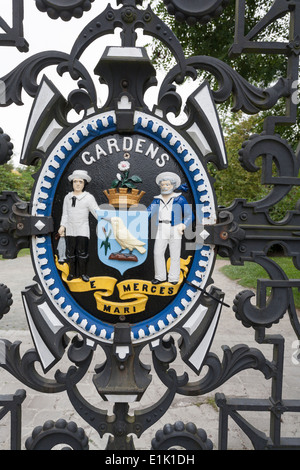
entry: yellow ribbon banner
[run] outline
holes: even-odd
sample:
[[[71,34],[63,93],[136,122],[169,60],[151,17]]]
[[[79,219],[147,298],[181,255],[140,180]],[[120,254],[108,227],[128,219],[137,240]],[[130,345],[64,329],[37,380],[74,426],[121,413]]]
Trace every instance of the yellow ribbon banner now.
[[[146,281],[137,279],[122,281],[117,284],[117,279],[106,276],[91,277],[87,283],[80,278],[73,279],[69,281],[67,279],[69,272],[69,268],[67,263],[61,264],[56,260],[56,266],[62,273],[62,279],[68,286],[70,292],[82,292],[95,291],[94,295],[97,305],[97,309],[102,312],[114,315],[128,315],[140,313],[145,310],[149,295],[162,296],[172,296],[177,294],[182,282],[188,271],[188,265],[192,256],[190,256],[185,260],[181,259],[181,274],[179,282],[176,285],[166,282],[159,284],[154,284],[150,281]],[[116,284],[119,292],[119,297],[123,302],[116,302],[107,300],[106,297],[110,297],[114,292]],[[170,260],[167,261],[167,269],[169,268]]]

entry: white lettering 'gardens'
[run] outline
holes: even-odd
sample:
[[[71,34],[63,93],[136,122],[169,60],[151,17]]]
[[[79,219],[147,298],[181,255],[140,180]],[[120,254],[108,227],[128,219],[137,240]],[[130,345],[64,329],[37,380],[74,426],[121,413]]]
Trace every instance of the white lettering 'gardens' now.
[[[135,152],[136,154],[140,154],[154,161],[159,168],[165,167],[166,162],[170,159],[169,155],[162,150],[160,146],[148,142],[144,138],[139,138],[135,140],[132,137],[126,136],[119,140],[111,137],[104,139],[104,143],[95,143],[94,151],[85,151],[81,154],[81,158],[84,164],[89,166],[103,157],[107,157],[113,154],[118,153]]]

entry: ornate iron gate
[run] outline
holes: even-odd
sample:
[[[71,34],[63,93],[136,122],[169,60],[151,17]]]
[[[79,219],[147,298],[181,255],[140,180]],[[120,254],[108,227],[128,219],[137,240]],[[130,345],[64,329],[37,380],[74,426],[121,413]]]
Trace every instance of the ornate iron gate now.
[[[0,253],[5,258],[15,258],[21,248],[30,247],[38,284],[26,289],[22,295],[35,347],[20,357],[19,343],[1,339],[1,366],[28,387],[47,393],[66,391],[75,410],[101,437],[110,434],[107,450],[135,449],[131,433],[138,437],[166,413],[176,394],[199,396],[215,390],[236,374],[247,369],[257,369],[272,383],[270,399],[227,398],[224,394],[216,393],[216,402],[219,408],[219,449],[227,449],[228,417],[232,418],[250,439],[255,449],[300,448],[300,438],[283,438],[281,430],[281,418],[284,413],[300,411],[300,400],[285,400],[282,395],[283,377],[284,337],[265,333],[288,312],[296,337],[300,336],[300,329],[292,288],[300,288],[300,279],[290,279],[268,253],[271,246],[280,245],[299,270],[299,209],[289,212],[284,221],[276,222],[269,217],[269,210],[299,184],[299,156],[275,131],[277,124],[291,125],[297,122],[297,105],[296,92],[298,83],[300,6],[298,1],[275,1],[271,9],[253,29],[245,35],[245,0],[236,0],[236,36],[230,54],[255,53],[286,54],[288,62],[287,76],[265,90],[254,87],[229,66],[214,57],[200,56],[185,58],[180,43],[172,32],[142,0],[118,0],[116,9],[110,5],[81,31],[69,55],[55,50],[31,56],[0,80],[3,87],[1,106],[20,104],[20,93],[22,89],[35,99],[29,120],[20,163],[27,165],[41,164],[37,170],[31,203],[24,202],[13,192],[2,192],[0,196]],[[137,154],[144,152],[161,167],[168,159],[187,181],[193,196],[190,203],[201,202],[201,220],[193,235],[202,248],[194,253],[191,267],[184,266],[179,293],[163,305],[166,287],[170,296],[175,294],[175,282],[161,284],[158,304],[153,303],[146,322],[134,315],[140,303],[108,301],[102,283],[98,297],[100,315],[74,304],[73,296],[79,305],[80,284],[75,294],[70,280],[51,254],[56,243],[53,238],[61,199],[61,187],[73,173],[82,169],[76,166],[78,160],[97,174],[100,157],[122,150],[128,187],[141,179],[136,175],[129,181],[128,159],[133,146]],[[267,197],[253,203],[238,198],[227,208],[216,208],[212,182],[206,170],[207,163],[212,160],[220,171],[227,167],[226,153],[215,105],[226,101],[230,96],[234,98],[234,110],[251,114],[270,109],[283,97],[286,101],[286,116],[270,116],[265,119],[263,134],[251,136],[240,151],[240,163],[250,172],[257,172],[256,159],[262,155],[263,184],[273,186]],[[233,307],[237,320],[237,328],[253,328],[257,345],[268,344],[273,348],[273,359],[269,361],[259,349],[238,345],[234,349],[224,348],[222,359],[209,351],[224,301],[224,292],[212,285],[210,276],[216,254],[240,265],[247,261],[260,264],[270,277],[258,281],[255,307],[249,300],[256,294],[246,289],[236,296]],[[161,84],[156,106],[150,111],[144,103],[144,93],[155,81],[155,70],[143,48],[136,46],[136,28],[162,42],[173,53],[176,63]],[[48,449],[62,442],[74,449],[88,449],[88,440],[84,432],[74,424],[62,420],[35,429],[26,443],[26,449]],[[168,449],[179,445],[188,450],[212,449],[212,442],[193,424],[179,421],[157,434],[152,443],[153,450]],[[97,92],[92,77],[80,60],[87,47],[97,39],[114,32],[121,27],[121,47],[108,47],[94,71],[109,88],[106,104],[99,109]],[[165,0],[169,13],[189,25],[208,21],[226,8],[227,1],[212,0],[202,5],[201,1]],[[175,86],[189,76],[195,77],[198,70],[207,70],[219,84],[214,92],[205,81],[187,100],[188,122],[173,127],[168,120],[168,112],[179,113],[181,100]],[[165,396],[145,410],[129,415],[129,402],[140,399],[151,381],[150,370],[139,360],[142,350],[149,345],[152,352],[153,369],[166,388]],[[105,353],[105,362],[95,369],[93,383],[101,398],[114,403],[113,418],[87,401],[77,388],[100,347]],[[93,1],[71,0],[64,7],[60,1],[36,0],[36,7],[54,19],[61,18],[66,21],[79,17],[92,7]],[[28,45],[23,37],[23,0],[13,0],[13,26],[9,27],[1,18],[1,46],[15,46],[26,53]],[[12,416],[12,449],[21,449],[21,409],[25,396],[22,390],[13,395],[1,396],[1,418],[10,412]],[[255,38],[265,27],[286,14],[290,15],[290,34],[288,42],[256,42]],[[54,63],[59,74],[67,73],[79,84],[66,100],[46,76],[37,84],[38,73]],[[97,229],[105,234],[98,246],[100,261],[113,269],[121,263],[145,263],[141,255],[106,258],[109,242],[107,225],[101,225],[102,216]],[[270,436],[265,435],[238,413],[242,411],[267,411],[270,415]],[[65,375],[57,371],[54,380],[47,379],[34,368],[37,361],[45,374],[60,361],[66,350],[73,365]],[[207,366],[205,376],[194,382],[187,373],[180,377],[171,367],[179,350],[186,367],[199,374]],[[156,283],[136,283],[123,285],[124,292],[144,294],[158,294]],[[12,301],[9,286],[0,284],[0,314],[8,314]],[[13,153],[10,137],[1,132],[0,164],[7,162]],[[72,109],[85,115],[74,127],[67,121],[67,112]],[[178,332],[182,340],[176,345],[172,336],[166,340],[165,332]],[[103,166],[101,170],[107,179],[117,169]],[[78,332],[68,347],[68,333],[74,330]],[[88,287],[94,289],[99,279],[93,277]],[[122,207],[118,206],[118,218],[123,217]],[[118,173],[115,188],[122,179]]]

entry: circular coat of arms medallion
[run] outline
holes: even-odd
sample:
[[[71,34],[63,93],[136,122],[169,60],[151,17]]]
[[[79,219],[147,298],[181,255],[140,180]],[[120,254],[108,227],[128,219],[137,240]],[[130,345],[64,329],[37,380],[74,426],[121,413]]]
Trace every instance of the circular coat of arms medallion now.
[[[54,218],[54,233],[33,237],[32,244],[33,263],[40,283],[55,310],[78,330],[97,341],[112,342],[115,323],[125,322],[130,324],[133,343],[151,340],[186,320],[198,305],[200,296],[208,281],[214,262],[214,247],[205,243],[206,233],[205,226],[216,223],[215,200],[209,177],[201,161],[191,146],[177,131],[160,119],[139,111],[134,115],[134,133],[118,133],[115,112],[111,111],[89,117],[69,131],[50,151],[37,179],[32,198],[32,215]]]

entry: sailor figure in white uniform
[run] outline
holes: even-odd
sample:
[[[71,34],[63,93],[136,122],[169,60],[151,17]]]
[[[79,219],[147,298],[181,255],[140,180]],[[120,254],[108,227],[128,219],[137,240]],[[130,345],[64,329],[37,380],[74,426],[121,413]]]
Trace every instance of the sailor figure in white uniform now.
[[[157,176],[156,182],[160,189],[161,194],[155,197],[148,209],[150,217],[156,216],[157,229],[156,238],[154,246],[154,263],[155,277],[151,283],[158,284],[167,281],[165,252],[169,244],[170,258],[171,262],[168,274],[168,282],[175,284],[179,283],[180,273],[180,260],[182,236],[187,226],[191,224],[193,216],[190,206],[184,196],[179,193],[175,193],[174,190],[180,187],[181,183],[180,177],[176,174],[171,172],[163,172]]]
[[[97,215],[98,205],[93,195],[85,191],[86,184],[90,182],[91,178],[85,170],[76,170],[67,178],[73,184],[73,191],[67,194],[64,199],[61,223],[58,233],[62,237],[66,237],[66,251],[67,261],[69,265],[69,272],[68,281],[76,277],[80,277],[86,282],[90,281],[86,273],[87,264],[89,253],[88,253],[90,233],[89,220],[90,211],[97,220]]]

